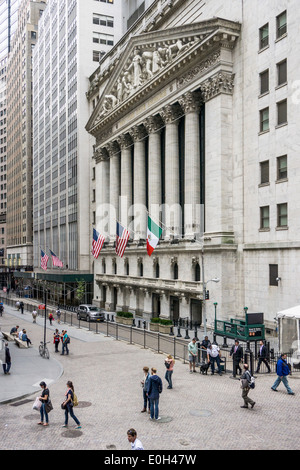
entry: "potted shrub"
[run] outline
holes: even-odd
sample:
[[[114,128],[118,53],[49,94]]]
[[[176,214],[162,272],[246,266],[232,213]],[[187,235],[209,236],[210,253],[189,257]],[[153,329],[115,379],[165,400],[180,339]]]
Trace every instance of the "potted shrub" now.
[[[133,314],[129,312],[117,312],[116,321],[125,325],[129,325],[131,326],[133,322]]]
[[[159,324],[159,332],[165,334],[169,334],[170,332],[170,328],[172,325],[172,321],[168,319],[160,319]]]
[[[152,318],[150,322],[150,331],[157,332],[159,331],[159,323],[160,319],[158,317],[156,318]]]

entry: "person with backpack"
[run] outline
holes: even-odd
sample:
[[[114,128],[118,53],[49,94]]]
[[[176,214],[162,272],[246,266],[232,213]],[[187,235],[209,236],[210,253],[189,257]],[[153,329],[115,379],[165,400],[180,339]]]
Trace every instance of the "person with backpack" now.
[[[68,419],[69,413],[77,425],[75,429],[80,429],[81,425],[78,419],[75,415],[73,411],[73,407],[78,405],[78,401],[74,391],[74,387],[72,382],[68,380],[67,385],[68,388],[65,394],[65,399],[63,403],[62,402],[62,407],[65,411],[65,421],[63,427],[67,427],[68,425]]]
[[[62,333],[62,351],[61,355],[64,355],[65,349],[66,351],[66,355],[70,355],[69,354],[68,344],[70,343],[70,339],[67,333],[67,330],[63,330]]]
[[[278,377],[277,378],[271,388],[273,391],[277,392],[278,387],[281,382],[283,383],[287,390],[288,394],[293,395],[294,395],[294,393],[291,389],[289,385],[287,377],[290,373],[290,371],[289,367],[287,363],[287,355],[285,354],[281,354],[280,358],[277,363],[276,366],[276,372]]]
[[[248,394],[250,390],[250,388],[254,388],[254,383],[253,379],[251,375],[247,364],[244,364],[244,371],[240,378],[242,391],[242,397],[244,401],[244,405],[240,407],[243,408],[248,408],[248,404],[249,405],[253,408],[256,402],[254,402],[250,397],[249,399]]]

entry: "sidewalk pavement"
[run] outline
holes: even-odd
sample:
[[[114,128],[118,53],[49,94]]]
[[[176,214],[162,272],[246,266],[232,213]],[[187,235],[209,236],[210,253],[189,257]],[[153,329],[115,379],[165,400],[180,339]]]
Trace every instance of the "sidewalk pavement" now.
[[[134,427],[146,450],[191,452],[197,450],[277,450],[300,449],[300,435],[298,421],[298,412],[300,400],[300,380],[295,376],[289,378],[289,383],[296,396],[289,396],[283,386],[279,386],[277,394],[270,389],[276,378],[274,374],[257,375],[255,390],[249,392],[256,403],[253,409],[240,409],[243,403],[239,381],[230,379],[229,374],[213,375],[190,374],[188,365],[176,359],[173,377],[174,388],[168,391],[165,379],[164,355],[99,334],[54,322],[51,327],[47,320],[47,341],[51,340],[54,328],[67,329],[71,339],[69,357],[54,353],[54,345],[50,343],[49,347],[51,356],[49,360],[40,358],[37,350],[39,342],[43,339],[43,318],[38,318],[37,323],[33,325],[30,311],[23,314],[6,306],[4,316],[0,318],[1,331],[8,331],[17,324],[26,330],[33,343],[33,348],[19,350],[10,342],[12,361],[11,375],[7,376],[0,371],[0,449],[27,450],[131,450],[126,433],[129,428]],[[155,367],[163,381],[164,389],[160,397],[160,421],[150,421],[148,413],[140,413],[143,406],[141,382],[144,366]],[[49,415],[50,427],[37,426],[40,414],[31,409],[35,398],[41,393],[38,384],[43,379],[49,385],[50,395],[54,408]],[[64,411],[59,407],[64,398],[68,379],[73,382],[80,405],[73,410],[80,421],[83,429],[75,430],[75,424],[70,417],[68,429],[61,427],[64,422]],[[3,404],[8,398],[15,399],[18,393],[22,398]]]

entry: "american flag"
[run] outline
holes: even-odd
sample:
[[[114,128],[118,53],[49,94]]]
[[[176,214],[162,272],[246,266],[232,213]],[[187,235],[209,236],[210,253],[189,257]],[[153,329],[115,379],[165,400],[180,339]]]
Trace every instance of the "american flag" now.
[[[122,226],[122,225],[117,222],[116,233],[116,245],[115,250],[117,255],[121,257],[123,257],[124,252],[130,235],[129,231],[123,227]]]
[[[42,250],[41,251],[41,267],[43,270],[47,270],[47,265],[49,258],[46,253]]]
[[[105,240],[105,237],[101,235],[94,229],[93,230],[93,234],[92,249],[92,253],[95,259],[97,259],[102,248],[103,244]]]
[[[50,249],[50,253],[52,258],[52,262],[53,266],[59,267],[63,267],[63,263]]]

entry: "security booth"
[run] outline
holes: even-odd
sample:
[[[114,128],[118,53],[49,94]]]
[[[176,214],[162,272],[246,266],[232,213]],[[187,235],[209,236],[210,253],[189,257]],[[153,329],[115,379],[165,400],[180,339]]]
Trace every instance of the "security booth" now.
[[[283,353],[288,353],[292,355],[291,360],[294,366],[300,364],[300,306],[296,306],[291,308],[281,311],[277,313],[278,329],[279,347],[279,351]]]

